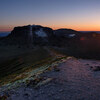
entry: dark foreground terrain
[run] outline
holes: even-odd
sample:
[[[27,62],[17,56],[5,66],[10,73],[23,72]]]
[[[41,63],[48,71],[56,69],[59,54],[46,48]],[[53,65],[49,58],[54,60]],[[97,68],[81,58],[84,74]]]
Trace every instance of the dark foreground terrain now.
[[[100,94],[99,96],[100,90],[100,72],[96,72],[91,69],[91,66],[98,66],[100,65],[100,61],[92,60],[88,60],[78,59],[71,57],[69,57],[63,61],[59,64],[55,66],[52,66],[51,69],[49,69],[43,73],[38,76],[38,79],[40,76],[43,80],[36,86],[34,82],[35,81],[32,81],[27,84],[22,83],[20,87],[13,89],[12,87],[12,89],[5,92],[3,93],[7,96],[7,100],[100,100]]]

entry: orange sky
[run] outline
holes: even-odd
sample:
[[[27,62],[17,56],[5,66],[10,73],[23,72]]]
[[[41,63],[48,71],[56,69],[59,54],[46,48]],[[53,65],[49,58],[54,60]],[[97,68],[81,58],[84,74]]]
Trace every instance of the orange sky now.
[[[91,26],[84,25],[80,26],[82,25],[78,26],[74,25],[68,25],[70,26],[66,25],[42,25],[45,26],[50,27],[54,29],[64,28],[73,29],[79,31],[100,31],[100,25],[89,25]],[[22,25],[13,25],[15,26],[10,25],[8,26],[0,26],[0,31],[5,31],[3,32],[8,31],[12,31],[14,27],[19,26],[24,26]],[[43,24],[38,24],[41,25]],[[27,23],[26,25],[28,25]],[[24,23],[24,25],[25,25],[25,24]]]
[[[54,29],[63,28],[68,28],[73,29],[79,31],[100,31],[100,0],[6,0],[6,3],[5,0],[1,0],[0,3],[0,31],[9,31],[13,30],[14,27],[17,26],[29,25],[29,24],[33,25],[33,24],[46,26]]]
[[[53,29],[64,28],[68,28],[73,29],[79,31],[100,31],[100,0],[6,0],[6,3],[5,0],[1,0],[0,3],[0,31],[10,31],[16,26],[20,26],[32,24],[41,25],[53,28]]]

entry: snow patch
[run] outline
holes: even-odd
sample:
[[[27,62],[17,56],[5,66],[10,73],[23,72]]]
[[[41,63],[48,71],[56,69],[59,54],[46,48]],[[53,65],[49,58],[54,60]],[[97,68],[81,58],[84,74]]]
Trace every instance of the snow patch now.
[[[74,37],[76,35],[74,34],[70,34],[69,37]]]
[[[43,31],[42,27],[41,29],[35,32],[35,34],[39,36],[40,37],[47,37],[47,34]]]

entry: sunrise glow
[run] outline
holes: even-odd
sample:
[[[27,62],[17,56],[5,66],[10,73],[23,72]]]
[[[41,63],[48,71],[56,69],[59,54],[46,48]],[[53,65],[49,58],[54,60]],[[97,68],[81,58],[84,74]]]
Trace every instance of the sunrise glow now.
[[[0,31],[10,31],[16,26],[20,26],[32,24],[36,24],[50,27],[54,29],[63,28],[70,28],[79,31],[100,31],[100,12],[99,14],[100,8],[100,1],[98,0],[44,0],[41,2],[40,2],[41,0],[30,0],[30,2],[29,2],[26,0],[19,0],[13,1],[15,0],[9,0],[9,2],[5,2],[4,0],[1,0],[0,5]]]

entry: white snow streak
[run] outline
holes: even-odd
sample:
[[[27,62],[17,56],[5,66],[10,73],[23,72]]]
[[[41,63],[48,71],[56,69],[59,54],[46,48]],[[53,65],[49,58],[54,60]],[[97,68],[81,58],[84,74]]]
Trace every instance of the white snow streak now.
[[[35,34],[39,36],[40,37],[47,37],[47,34],[43,31],[42,27],[41,29],[35,32]]]

